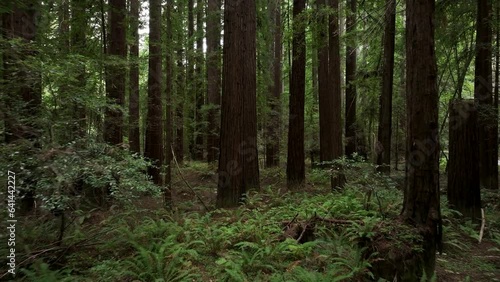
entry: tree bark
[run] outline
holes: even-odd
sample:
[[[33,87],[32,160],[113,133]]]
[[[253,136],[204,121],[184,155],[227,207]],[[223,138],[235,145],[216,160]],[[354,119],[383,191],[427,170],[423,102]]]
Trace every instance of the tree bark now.
[[[303,187],[305,180],[305,171],[304,132],[304,112],[305,90],[306,39],[305,32],[305,25],[300,21],[304,21],[303,14],[305,7],[305,0],[293,0],[293,16],[292,63],[292,72],[290,80],[289,124],[288,139],[287,179],[287,185],[289,189],[297,189]]]
[[[408,130],[406,164],[406,186],[404,197],[402,216],[406,222],[413,225],[422,232],[423,240],[423,252],[414,269],[407,269],[409,276],[418,281],[424,272],[430,277],[434,272],[436,248],[441,241],[441,225],[439,183],[439,155],[437,70],[434,43],[434,18],[435,4],[434,0],[406,0],[406,61],[407,77],[406,81]]]
[[[479,179],[478,154],[478,149],[477,145],[478,139],[478,126],[477,121],[478,115],[473,100],[455,100],[450,103],[449,113],[450,117],[449,122],[449,150],[448,173],[448,181],[447,196],[450,207],[459,211],[465,216],[471,218],[476,222],[481,221],[481,203]]]
[[[220,147],[219,166],[218,172],[219,176],[216,206],[220,208],[233,207],[238,205],[248,189],[258,187],[258,159],[256,143],[257,139],[256,114],[256,6],[255,1],[226,0],[224,12],[223,76]]]
[[[339,15],[338,17],[339,9],[339,0],[330,0],[330,6],[334,12],[329,19],[329,65],[330,87],[333,94],[333,109],[332,107],[333,117],[332,131],[333,137],[333,160],[341,157],[343,152],[342,131],[342,106],[341,75],[340,46],[339,37],[340,39]]]
[[[173,134],[172,113],[172,98],[174,86],[173,69],[174,64],[172,43],[173,41],[173,26],[172,19],[173,1],[167,1],[166,10],[166,44],[165,48],[166,56],[165,64],[166,72],[165,103],[165,122],[164,126],[165,130],[165,144],[164,148],[165,156],[165,176],[164,199],[164,204],[166,208],[172,208],[172,197],[171,188],[172,176],[171,172],[172,158],[172,138]]]
[[[130,27],[132,38],[129,51],[130,68],[129,89],[129,147],[132,152],[141,153],[140,134],[140,124],[139,126],[140,117],[139,82],[139,37],[138,33],[139,23],[139,0],[130,0]]]
[[[122,143],[123,135],[123,117],[122,110],[118,108],[123,106],[124,95],[125,91],[125,82],[124,78],[126,74],[126,70],[122,61],[118,61],[106,67],[106,85],[108,105],[105,111],[104,132],[104,138],[106,142],[114,145]],[[126,24],[125,20],[126,10],[126,0],[109,0],[110,30],[108,55],[109,54],[113,60],[126,60]]]
[[[161,0],[149,0],[150,10],[150,21],[149,25],[150,29],[149,40],[149,57],[148,80],[148,109],[146,125],[145,157],[149,158],[152,163],[148,168],[148,173],[152,178],[154,183],[158,185],[162,184],[160,173],[163,160],[163,135],[162,116],[163,110],[162,106],[161,91],[162,64],[161,55]]]
[[[221,0],[208,0],[207,19],[207,31],[206,35],[207,45],[207,92],[208,116],[207,139],[207,161],[211,163],[216,161],[219,148],[219,132],[220,104],[221,82],[221,67],[220,44],[220,22]]]
[[[329,26],[325,0],[317,0],[318,18],[318,27],[319,31],[318,42],[318,87],[319,109],[319,120],[320,124],[319,128],[320,134],[320,162],[332,161],[334,158],[334,136],[333,132],[334,118],[334,104],[333,97],[334,93],[331,80],[333,76],[329,74],[329,43],[328,28]]]
[[[203,48],[203,0],[197,0],[196,15],[196,69],[195,67],[196,78],[194,79],[196,84],[195,99],[195,120],[194,143],[194,156],[196,160],[204,160],[204,154],[203,117],[203,113],[202,109],[204,104],[205,97],[204,96],[203,85],[202,66],[204,61]]]
[[[37,36],[37,24],[36,20],[37,12],[37,1],[26,1],[25,5],[17,5],[13,3],[9,5],[10,12],[4,13],[2,17],[3,21],[2,23],[3,35],[6,40],[19,40],[24,48],[16,48],[9,44],[7,49],[3,51],[3,69],[4,83],[2,91],[5,95],[5,139],[6,143],[10,143],[20,139],[36,139],[39,135],[39,131],[36,124],[40,113],[41,99],[41,79],[39,71],[34,67],[24,64],[23,61],[37,55],[33,46]],[[24,121],[19,120],[22,117]]]
[[[384,35],[384,60],[383,67],[382,90],[380,97],[378,140],[375,150],[377,155],[377,170],[389,174],[391,169],[391,146],[392,124],[392,106],[393,86],[394,62],[395,40],[395,26],[396,0],[386,0],[385,28]]]
[[[491,26],[492,12],[491,1],[485,0],[478,0],[477,18],[476,49],[474,96],[479,113],[479,155],[480,185],[488,189],[498,189],[498,133],[497,114],[494,105],[492,87],[492,68],[491,64],[492,54],[492,30]]]
[[[357,66],[356,62],[357,58],[356,41],[355,39],[356,35],[356,26],[357,0],[347,0],[348,14],[346,24],[346,30],[348,34],[348,38],[346,49],[346,88],[345,121],[345,129],[346,131],[345,136],[346,140],[345,151],[346,156],[350,157],[354,153],[357,151],[356,120],[356,98],[357,92],[355,83],[356,77],[356,70]]]
[[[273,50],[272,74],[273,80],[268,97],[268,104],[270,109],[270,113],[268,118],[266,140],[266,166],[267,168],[279,166],[280,159],[281,111],[282,76],[282,38],[281,15],[281,0],[272,0],[271,8],[273,29],[272,30],[273,35],[272,52]]]

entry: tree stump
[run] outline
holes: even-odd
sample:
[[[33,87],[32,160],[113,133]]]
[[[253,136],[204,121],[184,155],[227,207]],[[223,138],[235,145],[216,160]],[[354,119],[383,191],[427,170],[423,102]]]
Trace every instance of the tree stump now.
[[[332,191],[336,191],[342,190],[345,186],[346,182],[347,182],[345,174],[342,167],[338,165],[331,169],[331,187]]]
[[[465,216],[470,217],[475,221],[481,219],[480,183],[479,175],[478,142],[478,114],[473,100],[455,100],[450,103],[449,112],[450,119],[449,126],[449,152],[448,175],[448,184],[447,195],[450,206],[459,211]]]

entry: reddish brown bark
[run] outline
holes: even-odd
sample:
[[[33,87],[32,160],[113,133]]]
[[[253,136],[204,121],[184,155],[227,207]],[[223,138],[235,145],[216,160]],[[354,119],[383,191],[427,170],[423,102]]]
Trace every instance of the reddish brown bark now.
[[[347,0],[348,14],[346,22],[346,30],[349,37],[346,48],[346,93],[345,116],[345,139],[346,137],[345,152],[346,156],[351,156],[356,150],[356,98],[357,92],[355,83],[356,77],[356,70],[357,66],[356,62],[357,58],[357,53],[355,40],[356,24],[357,0]]]
[[[216,205],[220,208],[238,206],[248,189],[258,187],[258,160],[256,142],[257,131],[256,110],[256,5],[254,1],[226,0],[224,12],[223,78],[221,117],[221,125],[218,192]]]
[[[195,160],[204,160],[204,137],[203,114],[202,109],[205,102],[202,71],[204,61],[203,46],[203,8],[203,0],[197,0],[196,15],[196,51],[195,60],[196,64],[195,69],[196,76],[195,77],[195,119],[194,142],[194,156]]]
[[[162,114],[163,112],[161,94],[162,71],[161,48],[161,0],[149,0],[150,10],[150,21],[149,25],[150,29],[149,40],[149,57],[148,80],[148,109],[146,125],[146,131],[145,150],[144,155],[152,161],[152,165],[148,167],[148,173],[152,178],[155,184],[160,185],[162,184],[160,173],[163,160],[163,137]]]
[[[123,137],[123,116],[122,111],[118,108],[123,106],[125,87],[125,82],[124,78],[126,74],[126,70],[122,62],[120,62],[106,66],[106,85],[108,105],[105,111],[104,130],[104,139],[107,143],[114,144],[118,144],[122,143]],[[107,51],[112,60],[125,60],[126,56],[126,24],[125,20],[126,10],[126,0],[109,0],[109,9],[110,28],[108,41],[109,47]]]
[[[329,67],[330,87],[332,92],[333,102],[333,106],[332,110],[333,114],[332,132],[333,136],[333,159],[336,159],[342,156],[343,151],[342,132],[342,102],[341,98],[342,94],[341,89],[341,72],[340,51],[339,32],[340,34],[339,22],[339,18],[337,14],[339,10],[339,4],[338,0],[329,0],[331,9],[333,9],[334,14],[330,15],[329,22]]]
[[[207,90],[207,103],[209,107],[208,111],[207,144],[207,162],[213,162],[216,160],[219,148],[219,132],[220,104],[221,82],[221,67],[220,44],[220,22],[221,0],[208,0],[207,19]]]
[[[378,136],[377,148],[376,146],[378,171],[390,173],[391,147],[392,123],[392,105],[393,85],[395,38],[395,24],[396,2],[395,0],[386,0],[385,28],[384,35],[384,55],[382,85],[382,91],[380,97]]]
[[[140,112],[139,89],[139,38],[138,34],[139,22],[139,0],[130,0],[130,27],[132,38],[129,51],[130,69],[129,96],[129,142],[130,150],[140,154],[141,150],[140,141],[140,127],[139,122]]]
[[[288,141],[287,176],[287,186],[291,189],[296,189],[304,186],[305,176],[305,159],[304,144],[304,112],[305,90],[305,70],[306,56],[305,31],[303,23],[299,22],[304,20],[302,16],[305,9],[305,0],[293,0],[293,21],[292,60],[292,66],[290,82],[289,122]]]
[[[266,133],[266,167],[272,167],[279,166],[280,158],[280,143],[281,111],[282,75],[282,36],[281,13],[281,0],[273,0],[271,6],[272,12],[273,38],[272,46],[273,56],[273,60],[271,68],[273,81],[270,87],[270,92],[268,98],[268,103],[270,111],[267,124]]]

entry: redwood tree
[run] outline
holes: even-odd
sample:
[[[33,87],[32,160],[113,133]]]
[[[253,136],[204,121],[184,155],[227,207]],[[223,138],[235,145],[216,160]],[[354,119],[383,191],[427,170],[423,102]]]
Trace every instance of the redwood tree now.
[[[134,152],[140,153],[140,133],[139,118],[140,114],[139,87],[139,38],[138,34],[139,22],[139,0],[130,0],[130,20],[131,42],[129,46],[130,74],[129,83],[129,142],[130,150]]]
[[[266,167],[272,167],[279,166],[280,156],[280,143],[281,111],[282,75],[282,36],[281,13],[281,0],[272,0],[271,3],[272,26],[273,40],[272,45],[273,59],[271,69],[273,79],[268,96],[268,103],[270,110],[266,132]]]
[[[222,99],[219,167],[218,171],[219,175],[216,206],[220,208],[237,206],[244,196],[248,188],[258,187],[259,179],[257,148],[256,143],[257,139],[256,100],[256,6],[255,1],[226,0],[224,12],[223,78]]]
[[[320,162],[331,161],[334,159],[334,150],[333,146],[335,142],[333,131],[335,110],[334,112],[334,93],[331,80],[333,76],[329,72],[329,41],[328,30],[329,26],[328,21],[328,17],[326,13],[326,0],[317,0],[317,7],[319,11],[318,24],[319,22],[318,73],[318,87],[320,134]]]
[[[207,144],[207,162],[213,162],[216,160],[219,144],[219,137],[218,133],[219,125],[219,114],[221,86],[221,74],[220,39],[220,22],[221,0],[208,0],[207,17],[207,31],[206,35],[207,47],[207,99],[208,109]]]
[[[436,249],[441,240],[440,227],[441,218],[440,214],[439,173],[438,105],[437,73],[436,58],[434,44],[434,18],[435,4],[434,0],[406,0],[406,75],[407,115],[407,126],[408,130],[406,160],[406,185],[405,189],[402,216],[407,223],[414,225],[423,237],[423,248],[422,257],[416,259],[416,267],[412,269],[407,269],[409,275],[415,280],[422,275],[423,271],[430,277],[434,273]]]
[[[126,23],[125,19],[126,13],[126,0],[109,0],[109,21],[110,30],[108,40],[109,47],[107,51],[114,63],[106,66],[106,85],[108,105],[105,111],[104,130],[104,137],[105,141],[111,144],[121,144],[123,137],[123,116],[121,108],[123,105],[125,89],[125,80],[126,70],[123,63],[126,57]]]
[[[172,204],[171,184],[172,176],[171,178],[172,150],[172,137],[173,133],[172,114],[172,98],[174,86],[173,70],[174,64],[172,43],[173,39],[173,26],[172,19],[173,1],[168,1],[165,10],[167,26],[166,29],[166,43],[165,50],[166,56],[165,60],[166,76],[165,99],[165,121],[164,128],[165,144],[164,148],[165,156],[165,178],[164,203],[166,207],[170,208]]]
[[[202,72],[204,59],[203,50],[203,36],[204,32],[203,25],[203,4],[204,0],[197,0],[196,15],[196,41],[195,72],[196,76],[194,80],[195,86],[195,118],[194,141],[194,158],[197,160],[203,160],[204,155],[203,125],[203,114],[202,110],[204,103],[203,79]]]
[[[333,142],[333,158],[335,159],[341,157],[343,152],[342,139],[342,102],[341,98],[342,94],[341,89],[341,73],[340,50],[339,33],[340,33],[338,12],[339,10],[339,4],[338,0],[329,0],[330,7],[333,11],[329,19],[329,75],[330,87],[332,92],[333,102],[333,107],[331,111],[333,112],[333,122],[332,126]]]
[[[304,112],[305,90],[305,66],[306,62],[305,27],[302,16],[305,9],[305,0],[293,0],[293,25],[292,60],[292,66],[290,82],[289,122],[288,139],[287,177],[287,186],[291,189],[295,189],[303,186],[305,179],[305,164],[304,160],[305,156],[304,147]]]
[[[161,185],[160,171],[163,159],[163,138],[162,115],[163,111],[162,107],[161,90],[162,65],[161,52],[161,0],[149,0],[150,10],[150,19],[149,26],[150,30],[149,37],[149,57],[148,80],[148,108],[146,126],[145,156],[151,160],[152,164],[148,169],[148,173],[152,178],[155,184]]]
[[[492,83],[492,30],[491,26],[492,12],[491,0],[478,0],[477,19],[475,75],[474,90],[474,96],[479,113],[479,155],[480,185],[488,189],[498,189],[498,134],[497,113],[494,106]]]
[[[357,63],[356,65],[357,56],[355,36],[356,28],[356,24],[357,0],[347,0],[348,14],[346,24],[346,30],[349,35],[346,48],[346,92],[345,115],[345,139],[346,137],[345,152],[346,156],[351,156],[356,150],[356,99],[356,86],[355,84]]]
[[[386,0],[385,25],[384,37],[383,41],[384,47],[382,87],[382,91],[380,97],[378,140],[376,149],[378,170],[383,172],[390,173],[391,145],[392,123],[392,106],[393,84],[394,62],[395,40],[395,28],[396,0]]]

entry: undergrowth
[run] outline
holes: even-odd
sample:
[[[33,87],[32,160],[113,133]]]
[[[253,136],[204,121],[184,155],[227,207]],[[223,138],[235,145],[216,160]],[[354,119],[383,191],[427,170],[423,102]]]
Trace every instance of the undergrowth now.
[[[54,219],[24,221],[19,240],[27,247],[19,257],[27,260],[17,278],[22,281],[359,281],[374,279],[370,269],[375,256],[367,255],[360,241],[372,238],[383,222],[397,217],[402,207],[402,193],[396,187],[395,180],[373,172],[373,167],[365,164],[354,164],[347,171],[348,184],[341,192],[329,192],[327,177],[324,170],[312,170],[308,178],[311,182],[306,190],[297,192],[286,192],[277,184],[265,185],[261,191],[249,193],[246,203],[237,209],[202,212],[151,210],[130,207],[107,211],[97,210],[75,216],[66,234],[62,251],[39,254],[30,259],[34,252],[51,248],[54,235],[39,239],[40,234],[55,234],[58,226]],[[444,251],[449,255],[458,254],[469,249],[476,238],[477,226],[460,221],[458,212],[448,209],[443,199]],[[352,223],[343,225],[327,224],[316,224],[314,239],[300,244],[296,239],[283,237],[283,226],[292,221],[305,221],[314,216],[323,218],[345,220]],[[484,237],[500,245],[499,222],[492,222]],[[403,243],[418,240],[409,232],[402,232],[395,240]],[[183,170],[200,170],[202,175],[210,173],[206,166],[191,164]],[[283,175],[279,175],[271,182],[284,183]],[[487,208],[487,215],[497,212],[496,208],[491,206]],[[485,264],[481,266],[487,271],[492,265]]]

